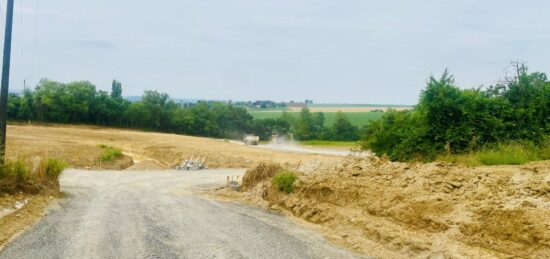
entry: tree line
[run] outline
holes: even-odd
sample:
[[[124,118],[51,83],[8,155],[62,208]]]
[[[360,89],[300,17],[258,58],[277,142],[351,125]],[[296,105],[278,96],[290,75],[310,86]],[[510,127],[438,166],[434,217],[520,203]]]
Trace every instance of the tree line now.
[[[39,82],[35,89],[28,89],[19,94],[10,94],[8,102],[8,116],[9,120],[61,123],[76,123],[140,129],[191,135],[224,138],[241,138],[243,134],[250,133],[258,134],[263,140],[268,140],[272,134],[292,135],[299,140],[359,140],[359,131],[350,121],[345,114],[339,112],[333,127],[324,127],[324,115],[320,113],[312,113],[305,107],[297,118],[285,113],[281,118],[275,119],[256,120],[247,112],[246,108],[237,106],[230,103],[213,101],[201,101],[190,104],[174,103],[168,94],[155,91],[145,91],[143,95],[139,101],[131,102],[122,97],[122,85],[119,81],[113,80],[110,93],[96,89],[95,85],[88,81],[81,81],[65,83],[44,79]]]
[[[428,80],[426,88],[421,92],[419,102],[413,111],[388,111],[381,119],[370,124],[363,130],[362,148],[371,150],[380,155],[386,155],[393,160],[434,160],[438,154],[460,154],[478,150],[491,145],[519,142],[537,146],[547,144],[550,128],[550,83],[545,73],[538,72],[530,73],[525,65],[513,62],[514,68],[513,75],[490,87],[463,90],[456,86],[453,76],[446,71],[439,79],[432,77]]]

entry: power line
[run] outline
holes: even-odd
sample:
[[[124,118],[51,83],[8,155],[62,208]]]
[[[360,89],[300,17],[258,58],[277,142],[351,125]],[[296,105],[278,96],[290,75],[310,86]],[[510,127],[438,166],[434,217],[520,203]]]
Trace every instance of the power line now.
[[[2,5],[0,3],[0,18],[2,22],[3,22],[5,18],[4,17],[4,13]]]
[[[19,10],[19,36],[19,50],[20,60],[20,64],[24,64],[24,43],[23,45],[24,39],[24,31],[23,12],[24,3],[23,5],[23,0],[18,0]]]
[[[35,9],[34,16],[35,14],[34,20],[34,24],[33,41],[32,45],[31,64],[31,68],[30,77],[34,79],[34,76],[36,63],[37,57],[36,59],[37,45],[37,38],[38,24],[38,20],[39,8],[40,0],[36,0]]]

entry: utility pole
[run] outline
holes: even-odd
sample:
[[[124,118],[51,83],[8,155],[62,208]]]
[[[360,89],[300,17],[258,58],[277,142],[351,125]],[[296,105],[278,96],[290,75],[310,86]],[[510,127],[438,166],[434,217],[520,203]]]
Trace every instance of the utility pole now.
[[[4,165],[5,159],[6,136],[7,120],[7,105],[9,89],[9,76],[10,70],[11,50],[12,34],[13,18],[14,0],[7,0],[6,21],[5,36],[3,56],[3,63],[1,83],[0,96],[0,163]]]

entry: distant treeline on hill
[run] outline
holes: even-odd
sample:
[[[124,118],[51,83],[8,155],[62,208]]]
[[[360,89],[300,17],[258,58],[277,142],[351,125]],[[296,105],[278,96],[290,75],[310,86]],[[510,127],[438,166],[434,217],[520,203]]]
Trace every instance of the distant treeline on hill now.
[[[94,85],[87,81],[72,82],[67,84],[43,79],[34,90],[26,90],[19,94],[10,94],[8,104],[8,119],[19,121],[31,121],[61,123],[77,123],[141,129],[182,134],[223,138],[241,138],[243,134],[250,133],[258,134],[263,140],[269,139],[272,134],[293,134],[297,140],[355,140],[359,139],[358,129],[352,125],[346,115],[342,113],[338,114],[333,127],[324,127],[324,115],[320,113],[311,114],[306,107],[298,118],[285,114],[276,119],[254,120],[245,107],[239,107],[228,103],[213,101],[206,102],[200,101],[193,103],[177,103],[170,99],[167,94],[154,91],[145,91],[144,95],[136,101],[130,101],[122,98],[122,84],[114,79],[111,92],[98,91]]]

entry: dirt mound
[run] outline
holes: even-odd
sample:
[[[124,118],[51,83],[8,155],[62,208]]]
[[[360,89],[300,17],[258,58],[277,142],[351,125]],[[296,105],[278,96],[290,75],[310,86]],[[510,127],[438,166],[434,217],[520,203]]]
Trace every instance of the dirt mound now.
[[[94,166],[95,169],[114,170],[121,170],[129,168],[133,166],[134,166],[134,162],[131,156],[124,155],[112,161],[106,162],[102,162],[100,161],[98,165]]]
[[[259,183],[271,178],[283,169],[279,164],[261,162],[257,165],[246,171],[245,175],[243,177],[241,190],[246,191],[254,187]]]
[[[387,258],[507,258],[511,257],[526,258],[550,258],[550,161],[535,163],[523,166],[505,166],[468,168],[439,163],[425,164],[394,163],[374,158],[364,159],[350,159],[338,164],[329,164],[300,167],[312,169],[304,170],[295,184],[293,193],[288,195],[273,189],[267,179],[264,185],[258,185],[247,194],[262,195],[269,208],[279,208],[305,220],[322,226],[331,240],[372,256]],[[259,201],[248,197],[247,201]]]

